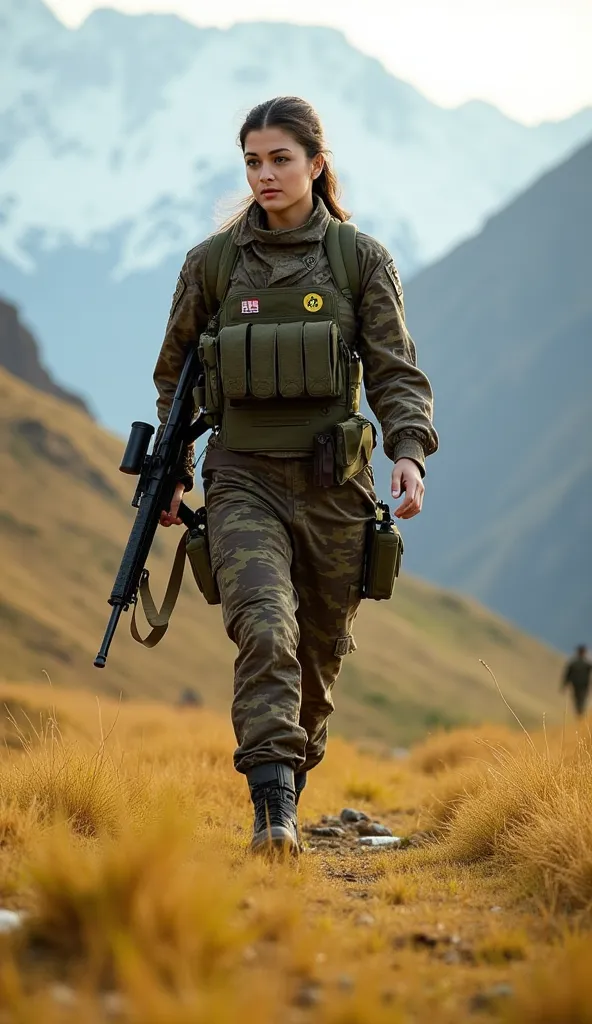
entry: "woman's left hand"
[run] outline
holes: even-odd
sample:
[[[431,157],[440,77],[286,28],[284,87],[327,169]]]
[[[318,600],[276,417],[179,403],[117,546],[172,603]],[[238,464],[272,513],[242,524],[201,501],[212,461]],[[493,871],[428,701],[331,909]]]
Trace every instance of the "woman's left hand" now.
[[[400,519],[411,519],[421,511],[425,490],[420,470],[417,464],[412,459],[402,458],[395,463],[392,474],[391,490],[393,498],[398,498],[404,491],[405,499],[395,510],[394,515]]]

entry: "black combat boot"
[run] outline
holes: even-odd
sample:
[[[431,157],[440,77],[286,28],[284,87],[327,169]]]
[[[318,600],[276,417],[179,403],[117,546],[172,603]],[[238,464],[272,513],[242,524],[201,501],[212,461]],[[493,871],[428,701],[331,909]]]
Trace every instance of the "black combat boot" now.
[[[296,805],[298,805],[301,794],[307,783],[307,771],[302,771],[295,774],[294,779],[295,783],[296,801]]]
[[[293,769],[283,764],[275,763],[267,763],[249,770],[246,774],[255,811],[254,830],[251,846],[251,852],[289,854],[298,854],[299,850],[296,819],[296,795]]]

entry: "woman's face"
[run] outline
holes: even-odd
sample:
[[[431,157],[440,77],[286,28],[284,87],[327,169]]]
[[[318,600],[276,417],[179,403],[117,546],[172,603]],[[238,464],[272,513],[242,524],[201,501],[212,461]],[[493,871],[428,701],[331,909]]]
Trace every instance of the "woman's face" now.
[[[321,154],[311,159],[307,155],[306,150],[290,133],[278,128],[271,127],[251,132],[246,136],[244,156],[248,183],[256,200],[268,214],[282,214],[290,208],[312,202],[312,184],[314,179],[320,175],[325,161]]]

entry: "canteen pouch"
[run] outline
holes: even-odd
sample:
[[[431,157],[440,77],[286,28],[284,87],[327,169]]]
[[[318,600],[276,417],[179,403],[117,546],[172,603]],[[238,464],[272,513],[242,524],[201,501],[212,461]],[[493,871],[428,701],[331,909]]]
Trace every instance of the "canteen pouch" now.
[[[376,441],[375,429],[372,423],[361,415],[354,415],[334,427],[335,471],[335,482],[340,485],[344,484],[347,480],[356,475],[369,464]]]
[[[215,577],[212,572],[207,533],[207,522],[206,511],[205,507],[198,510],[195,515],[194,525],[188,532],[186,542],[186,552],[197,586],[209,605],[221,604],[219,591]]]
[[[392,519],[388,505],[378,500],[376,508],[376,517],[368,524],[362,597],[367,599],[388,600],[392,595],[396,578],[399,574],[404,546],[401,535]]]

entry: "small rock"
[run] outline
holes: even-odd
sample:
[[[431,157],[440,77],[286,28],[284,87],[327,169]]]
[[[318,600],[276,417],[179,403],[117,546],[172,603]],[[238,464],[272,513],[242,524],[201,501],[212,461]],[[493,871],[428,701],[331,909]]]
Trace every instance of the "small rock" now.
[[[441,941],[439,937],[433,935],[426,932],[416,932],[411,937],[412,943],[416,946],[430,948],[436,947],[439,941]]]
[[[471,998],[469,1006],[471,1010],[475,1012],[486,1011],[492,1008],[500,1000],[506,999],[512,996],[514,991],[511,985],[504,983],[499,983],[484,991],[477,993]]]
[[[393,836],[392,830],[378,822],[366,821],[361,821],[357,823],[356,828],[358,835],[363,836]]]
[[[130,1011],[130,1006],[128,1001],[123,994],[116,991],[109,991],[104,994],[102,1001],[105,1014],[109,1017],[116,1018],[125,1016]]]
[[[495,905],[497,906],[493,906],[490,908],[490,912],[495,913],[499,913],[503,911],[503,909],[501,906]]]
[[[72,1008],[76,1006],[77,1002],[77,996],[74,990],[65,984],[57,983],[50,988],[51,995],[54,1001],[64,1008]]]
[[[321,827],[309,827],[305,828],[306,833],[312,836],[323,838],[342,838],[346,836],[346,833],[343,828],[334,826],[323,826]]]
[[[252,897],[249,896],[242,898],[238,905],[238,909],[243,910],[249,910],[255,908],[255,901]]]
[[[365,836],[358,839],[357,844],[361,846],[380,848],[380,849],[389,848],[400,848],[402,842],[400,837],[379,835],[380,836]]]
[[[307,1008],[317,1006],[321,1003],[323,995],[319,982],[308,982],[303,984],[296,994],[293,1000],[293,1004],[298,1007]]]
[[[335,826],[340,827],[342,823],[340,818],[338,816],[330,815],[323,815],[321,818],[321,824],[328,826]]]
[[[351,991],[355,986],[354,980],[351,976],[346,974],[341,974],[337,979],[337,985],[340,990],[345,991]]]
[[[375,922],[375,918],[370,914],[364,913],[357,916],[354,921],[354,925],[361,927],[369,927],[373,926]]]
[[[369,819],[365,813],[351,808],[344,808],[340,814],[340,819],[343,824],[354,824],[361,821],[368,821]]]
[[[443,962],[449,965],[455,965],[464,961],[459,951],[455,949],[446,951],[442,958]]]
[[[242,955],[242,959],[244,963],[248,964],[253,962],[257,959],[258,955],[257,950],[252,946],[246,946],[243,950]]]
[[[0,909],[0,933],[9,933],[14,931],[21,927],[24,921],[25,914],[18,912],[5,909]]]

